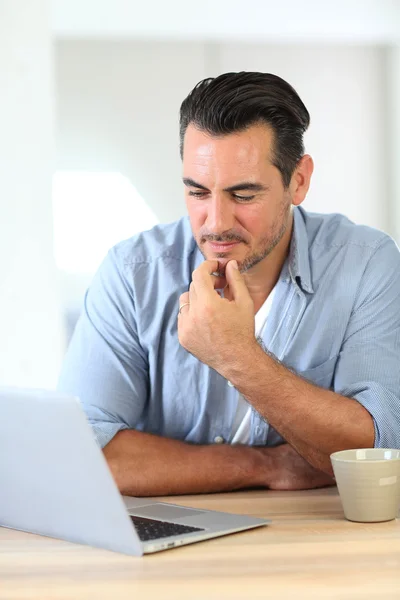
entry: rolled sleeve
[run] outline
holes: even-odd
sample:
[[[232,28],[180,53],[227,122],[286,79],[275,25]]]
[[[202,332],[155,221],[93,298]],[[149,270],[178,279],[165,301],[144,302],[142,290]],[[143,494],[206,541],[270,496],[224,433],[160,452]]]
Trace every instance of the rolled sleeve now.
[[[98,443],[103,448],[120,430],[136,428],[145,407],[148,391],[148,367],[146,354],[140,344],[137,332],[133,291],[125,272],[125,265],[114,248],[109,253],[96,275],[85,297],[84,307],[65,357],[58,384],[58,390],[78,396]]]
[[[400,447],[400,253],[392,239],[387,238],[373,254],[366,268],[360,287],[335,370],[334,383],[334,390],[341,395],[354,398],[368,410],[374,421],[376,447]]]

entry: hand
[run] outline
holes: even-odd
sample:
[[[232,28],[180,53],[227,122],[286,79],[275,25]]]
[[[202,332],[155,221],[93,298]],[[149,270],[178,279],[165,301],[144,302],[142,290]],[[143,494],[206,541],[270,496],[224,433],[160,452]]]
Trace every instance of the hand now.
[[[212,273],[218,270],[218,261],[205,261],[193,273],[189,291],[181,295],[179,304],[190,303],[182,309],[178,319],[178,335],[181,345],[201,361],[218,371],[229,362],[238,361],[243,352],[249,352],[252,346],[256,345],[254,319],[254,305],[244,280],[237,267],[236,261],[231,261],[227,263],[225,274],[229,290],[229,298],[221,298],[214,288],[214,277]]]
[[[276,447],[271,448],[267,448],[254,447],[260,452],[269,457],[265,467],[265,477],[267,487],[272,490],[301,490],[318,488],[335,485],[335,481],[333,477],[313,467],[302,457],[297,452],[293,447],[286,443]]]

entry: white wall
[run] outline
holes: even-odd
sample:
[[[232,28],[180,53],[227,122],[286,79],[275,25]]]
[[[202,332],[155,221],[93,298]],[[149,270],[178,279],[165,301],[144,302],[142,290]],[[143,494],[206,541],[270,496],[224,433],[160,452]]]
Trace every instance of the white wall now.
[[[89,38],[144,37],[155,39],[234,41],[238,40],[264,42],[315,42],[319,43],[348,41],[352,43],[393,43],[400,41],[400,3],[396,0],[336,0],[332,2],[317,0],[245,0],[204,0],[200,3],[190,0],[154,0],[140,3],[130,0],[52,0],[52,25],[56,36]]]
[[[29,0],[2,0],[0,26],[0,213],[1,225],[0,248],[0,385],[14,385],[51,387],[55,385],[63,350],[63,333],[59,306],[58,279],[53,257],[51,194],[51,178],[53,163],[53,149],[54,101],[52,81],[52,44],[49,26],[49,3],[45,0],[37,0],[34,4]]]
[[[63,40],[56,44],[58,147],[58,169],[118,170],[129,177],[162,222],[170,221],[184,214],[183,194],[178,146],[178,114],[180,103],[199,79],[230,70],[258,70],[276,72],[294,85],[311,113],[311,127],[306,137],[307,150],[313,155],[316,167],[310,194],[304,206],[310,210],[345,213],[354,220],[390,231],[390,221],[387,182],[388,145],[386,138],[386,97],[385,50],[378,47],[368,46],[291,45],[207,44],[183,42],[91,41]],[[73,296],[83,290],[86,281],[65,283],[65,294]]]
[[[400,44],[392,46],[388,51],[388,95],[387,110],[388,114],[387,121],[388,125],[389,157],[390,183],[389,188],[391,225],[392,233],[399,244],[400,242]]]

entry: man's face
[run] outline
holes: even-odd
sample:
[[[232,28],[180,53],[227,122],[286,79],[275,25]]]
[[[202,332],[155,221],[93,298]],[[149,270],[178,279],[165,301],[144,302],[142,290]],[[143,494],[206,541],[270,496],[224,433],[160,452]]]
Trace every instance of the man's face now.
[[[255,125],[242,132],[215,138],[189,124],[185,134],[183,158],[183,177],[186,203],[194,236],[201,251],[207,260],[219,259],[221,276],[228,260],[236,259],[242,272],[256,265],[267,256],[282,238],[290,222],[291,208],[290,192],[284,188],[279,170],[271,162],[271,146],[273,138],[271,129],[263,125]]]

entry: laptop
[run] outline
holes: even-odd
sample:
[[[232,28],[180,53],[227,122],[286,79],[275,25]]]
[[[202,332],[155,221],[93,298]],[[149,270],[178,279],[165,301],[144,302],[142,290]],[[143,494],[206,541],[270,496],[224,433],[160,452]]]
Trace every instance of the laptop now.
[[[269,520],[234,514],[185,507],[144,498],[122,497],[117,487],[103,453],[98,445],[78,399],[58,392],[9,388],[0,388],[0,526],[24,531],[137,556],[266,525]]]

